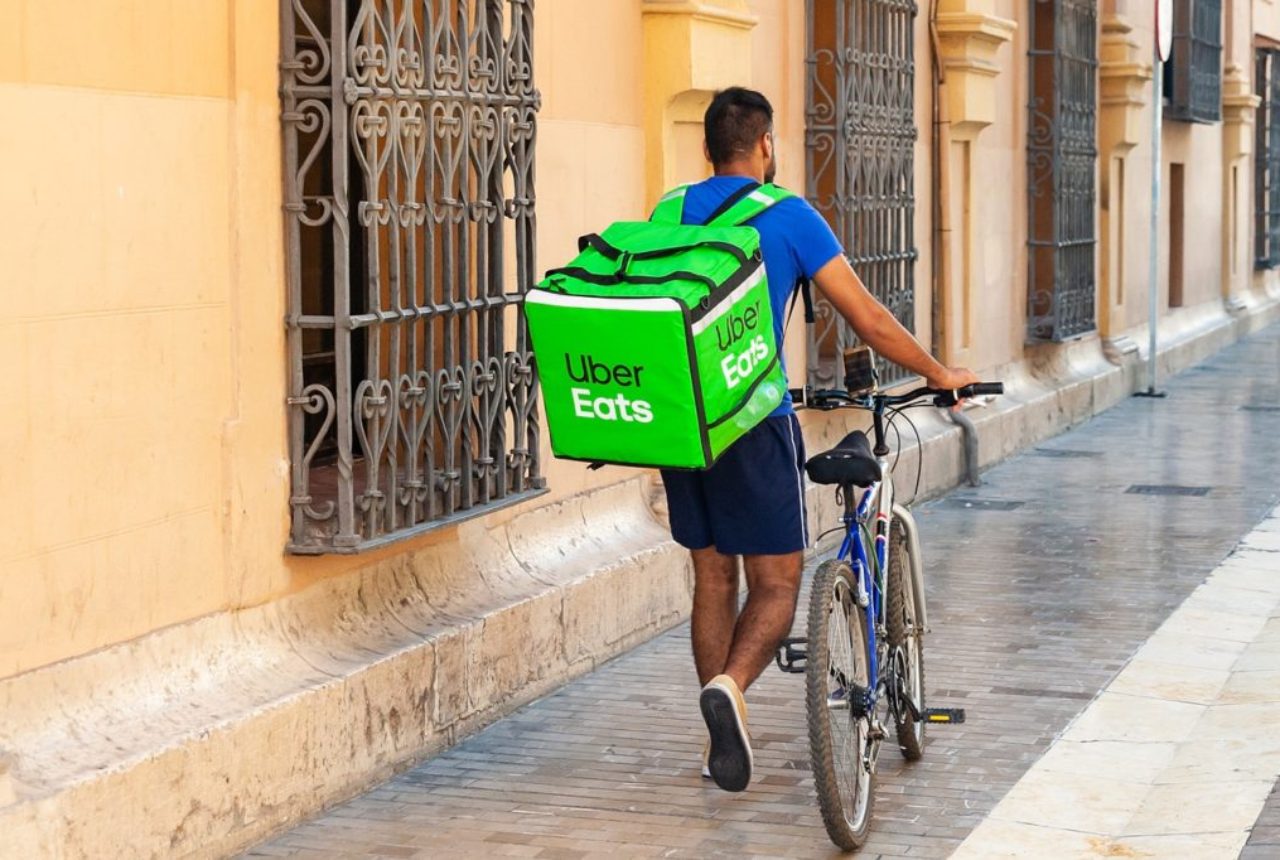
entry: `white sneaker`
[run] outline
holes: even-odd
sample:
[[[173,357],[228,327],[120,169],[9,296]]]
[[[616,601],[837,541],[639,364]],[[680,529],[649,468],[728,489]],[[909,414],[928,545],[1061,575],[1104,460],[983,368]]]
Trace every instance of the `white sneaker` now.
[[[752,775],[753,759],[747,727],[747,711],[744,697],[733,679],[727,675],[719,675],[711,680],[703,689],[700,696],[700,708],[710,736],[709,754],[707,758],[707,771],[719,787],[727,791],[738,792],[747,788]]]

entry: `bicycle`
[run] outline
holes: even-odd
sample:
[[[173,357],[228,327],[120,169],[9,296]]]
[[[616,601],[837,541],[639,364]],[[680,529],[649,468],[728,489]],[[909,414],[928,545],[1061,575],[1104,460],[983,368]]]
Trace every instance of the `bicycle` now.
[[[875,769],[888,718],[893,721],[900,753],[910,762],[923,757],[926,724],[964,723],[964,709],[928,709],[925,704],[923,635],[928,629],[921,553],[915,520],[907,507],[895,501],[886,433],[886,411],[890,425],[901,411],[914,405],[949,407],[968,397],[1003,394],[1003,383],[979,383],[954,391],[921,387],[897,396],[879,393],[867,357],[846,358],[846,391],[799,389],[800,406],[827,411],[851,406],[872,412],[874,448],[863,431],[854,431],[832,449],[810,458],[805,467],[814,483],[834,485],[844,509],[840,528],[845,533],[837,555],[819,566],[812,581],[806,637],[785,639],[775,658],[780,669],[806,675],[806,707],[812,767],[822,817],[831,840],[846,852],[860,848],[868,836],[874,797]]]

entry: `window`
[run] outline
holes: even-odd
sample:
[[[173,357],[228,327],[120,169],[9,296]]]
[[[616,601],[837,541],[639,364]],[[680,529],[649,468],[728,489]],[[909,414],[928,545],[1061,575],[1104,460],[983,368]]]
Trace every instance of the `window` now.
[[[355,552],[516,502],[540,492],[535,379],[520,305],[535,270],[533,156],[539,96],[532,81],[532,8],[523,0],[282,0],[282,117],[284,134],[292,532],[289,550],[296,553]]]
[[[915,329],[914,273],[918,253],[915,243],[914,149],[917,137],[914,97],[914,26],[917,10],[915,0],[807,0],[806,165],[806,196],[821,211],[844,246],[854,268],[869,289],[909,330]],[[826,300],[817,302],[817,322],[809,347],[811,384],[828,387],[838,382],[839,355],[856,338]],[[899,382],[911,376],[907,370],[880,360],[879,367],[881,383]]]
[[[1256,142],[1255,149],[1255,267],[1262,269],[1280,266],[1280,50],[1269,48],[1258,48],[1255,55],[1255,93],[1261,98],[1255,125]]]
[[[1167,99],[1166,116],[1170,119],[1205,123],[1220,121],[1222,94],[1222,0],[1175,0],[1173,49],[1169,61],[1164,64],[1164,89]]]
[[[1095,249],[1097,73],[1097,0],[1031,0],[1028,160],[1029,268],[1027,339],[1032,342],[1060,342],[1095,330]]]

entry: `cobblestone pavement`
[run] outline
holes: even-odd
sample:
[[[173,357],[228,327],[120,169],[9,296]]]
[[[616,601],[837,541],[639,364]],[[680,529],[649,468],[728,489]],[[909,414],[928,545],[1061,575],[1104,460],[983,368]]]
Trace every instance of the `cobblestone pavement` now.
[[[930,705],[966,707],[966,725],[933,731],[924,761],[906,766],[887,745],[881,763],[873,834],[861,857],[946,857],[1151,633],[1280,497],[1280,327],[1274,326],[1169,382],[1167,400],[1134,399],[991,470],[978,490],[963,490],[917,509],[925,546],[933,632],[926,642]],[[525,857],[751,856],[821,857],[834,855],[817,813],[809,770],[800,678],[770,670],[748,694],[757,768],[754,785],[741,795],[727,795],[700,780],[698,769],[704,734],[697,710],[686,625],[612,662],[407,773],[250,852],[248,856]],[[1280,800],[1274,793],[1245,852],[1252,857],[1275,856]],[[1205,495],[1129,493],[1136,484],[1208,489]]]

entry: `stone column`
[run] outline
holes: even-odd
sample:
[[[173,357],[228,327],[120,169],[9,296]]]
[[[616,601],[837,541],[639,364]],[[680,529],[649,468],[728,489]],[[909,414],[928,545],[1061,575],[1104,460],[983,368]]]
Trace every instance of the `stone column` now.
[[[697,180],[709,174],[702,153],[702,116],[715,90],[729,86],[752,84],[751,31],[758,21],[743,0],[646,0],[642,3],[644,54],[644,120],[646,147],[646,208],[651,208],[664,190],[680,182]]]
[[[1251,156],[1254,150],[1254,127],[1256,112],[1261,100],[1253,91],[1250,71],[1236,63],[1229,63],[1224,70],[1222,115],[1223,151],[1223,264],[1222,281],[1223,299],[1229,311],[1240,312],[1246,307],[1241,295],[1249,290],[1252,259],[1253,220],[1249,205],[1254,174]]]
[[[940,246],[938,297],[937,351],[945,364],[965,364],[971,361],[973,318],[972,284],[981,279],[974,270],[976,232],[974,226],[981,214],[975,211],[972,176],[975,144],[981,132],[997,118],[996,79],[1002,70],[996,53],[1016,33],[1017,23],[994,14],[994,0],[940,0],[936,17],[937,47],[944,80],[938,86],[940,125],[938,157],[942,163],[940,195]]]
[[[1152,64],[1144,59],[1140,45],[1128,20],[1120,14],[1105,14],[1101,21],[1102,35],[1100,45],[1100,107],[1098,124],[1101,216],[1100,243],[1101,253],[1099,311],[1099,328],[1108,354],[1113,356],[1136,351],[1138,346],[1131,339],[1117,336],[1127,323],[1120,311],[1125,301],[1125,255],[1128,228],[1139,223],[1126,216],[1126,187],[1130,181],[1141,183],[1148,177],[1126,178],[1127,155],[1143,138],[1143,124],[1148,121],[1146,113],[1148,85],[1152,77]]]

